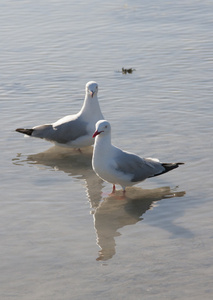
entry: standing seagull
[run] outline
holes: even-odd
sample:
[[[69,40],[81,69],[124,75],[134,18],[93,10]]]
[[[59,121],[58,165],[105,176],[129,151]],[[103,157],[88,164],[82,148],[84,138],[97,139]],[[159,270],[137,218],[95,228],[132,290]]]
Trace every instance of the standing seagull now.
[[[86,84],[85,92],[86,90],[85,99],[83,105],[81,109],[77,114],[71,115],[66,116],[51,124],[47,124],[36,126],[31,129],[27,129],[19,128],[15,131],[34,137],[41,138],[54,143],[58,145],[63,146],[78,148],[92,145],[93,143],[92,135],[95,129],[95,125],[97,121],[104,118],[101,112],[97,96],[98,90],[98,85],[95,81],[91,81]]]
[[[111,144],[111,127],[109,122],[105,120],[99,120],[96,124],[96,130],[93,135],[95,139],[94,149],[93,153],[92,164],[94,170],[99,177],[108,182],[113,184],[113,188],[112,193],[116,192],[115,191],[115,184],[119,184],[122,188],[124,194],[126,186],[132,186],[148,178],[160,175],[169,171],[176,168],[183,163],[161,163],[158,159],[148,158],[142,158],[132,153],[126,152],[118,148]]]

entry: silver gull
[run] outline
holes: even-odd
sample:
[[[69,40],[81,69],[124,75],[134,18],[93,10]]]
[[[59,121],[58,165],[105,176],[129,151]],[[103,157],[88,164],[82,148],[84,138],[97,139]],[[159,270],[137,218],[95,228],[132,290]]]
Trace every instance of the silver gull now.
[[[94,141],[92,138],[92,135],[95,129],[95,125],[97,121],[104,118],[100,109],[97,95],[98,91],[98,85],[95,81],[91,81],[86,84],[85,91],[86,92],[84,102],[82,107],[80,111],[76,114],[66,116],[51,124],[47,124],[36,126],[30,129],[26,129],[20,128],[16,129],[16,131],[27,135],[33,137],[41,138],[54,143],[60,146],[64,146],[78,148],[92,145]]]
[[[115,184],[119,184],[122,188],[124,193],[127,186],[132,186],[148,178],[160,175],[172,170],[176,168],[183,163],[161,163],[158,159],[152,158],[142,158],[132,153],[124,151],[118,148],[111,144],[111,127],[109,122],[105,120],[99,120],[96,124],[96,130],[93,135],[93,138],[95,138],[94,148],[92,160],[92,165],[93,169],[99,177],[108,182],[113,184],[113,188],[112,192],[115,192]]]

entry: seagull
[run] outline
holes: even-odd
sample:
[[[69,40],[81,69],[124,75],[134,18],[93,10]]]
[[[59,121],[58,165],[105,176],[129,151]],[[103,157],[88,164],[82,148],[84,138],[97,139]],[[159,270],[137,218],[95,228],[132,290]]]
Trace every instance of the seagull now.
[[[91,81],[86,84],[85,91],[86,92],[84,101],[83,105],[81,109],[77,114],[65,116],[54,123],[50,124],[39,125],[32,128],[31,129],[17,128],[16,131],[27,135],[33,137],[41,138],[56,144],[56,145],[69,147],[78,148],[84,147],[92,145],[94,141],[92,135],[95,129],[95,125],[97,121],[104,118],[101,111],[98,100],[97,96],[98,90],[98,85],[95,81]]]
[[[113,188],[112,193],[115,193],[115,185],[117,184],[121,186],[124,194],[127,186],[132,186],[148,178],[160,175],[172,170],[185,163],[161,163],[159,159],[151,158],[142,158],[132,153],[124,151],[115,146],[111,144],[111,128],[110,123],[106,120],[99,120],[96,124],[96,130],[93,135],[95,139],[92,161],[92,165],[93,169],[98,176],[105,181],[113,184]]]

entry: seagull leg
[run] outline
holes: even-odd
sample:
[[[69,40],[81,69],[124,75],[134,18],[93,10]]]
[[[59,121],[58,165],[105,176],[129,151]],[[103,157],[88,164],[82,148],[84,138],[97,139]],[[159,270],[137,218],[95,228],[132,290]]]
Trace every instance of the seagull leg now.
[[[126,192],[125,188],[122,187],[123,191],[122,192],[122,196],[117,196],[116,193],[116,188],[115,184],[113,184],[113,188],[111,193],[108,195],[116,198],[115,199],[121,200],[125,200],[126,198]]]
[[[113,183],[113,188],[111,193],[109,195],[115,196],[114,195],[116,191],[115,183],[114,185]]]

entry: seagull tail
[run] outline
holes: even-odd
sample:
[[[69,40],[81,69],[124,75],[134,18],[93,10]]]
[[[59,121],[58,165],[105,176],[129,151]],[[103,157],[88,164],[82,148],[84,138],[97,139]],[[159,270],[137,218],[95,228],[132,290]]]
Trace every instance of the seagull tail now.
[[[157,176],[168,172],[174,169],[179,167],[179,165],[183,165],[185,163],[179,162],[177,163],[164,163],[160,164],[164,167],[165,170],[164,170],[160,173],[153,175],[156,176]]]
[[[27,135],[30,136],[31,136],[34,130],[35,129],[29,129],[17,128],[16,131]]]

